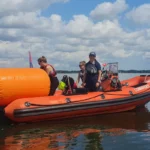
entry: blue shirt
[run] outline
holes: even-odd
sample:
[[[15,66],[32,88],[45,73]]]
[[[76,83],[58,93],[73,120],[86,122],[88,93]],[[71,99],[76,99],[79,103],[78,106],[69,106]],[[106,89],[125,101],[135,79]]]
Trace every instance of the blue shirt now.
[[[86,72],[87,74],[96,75],[100,72],[98,71],[101,70],[101,66],[99,62],[96,60],[92,63],[90,61],[87,63],[86,64],[85,68],[86,66]]]

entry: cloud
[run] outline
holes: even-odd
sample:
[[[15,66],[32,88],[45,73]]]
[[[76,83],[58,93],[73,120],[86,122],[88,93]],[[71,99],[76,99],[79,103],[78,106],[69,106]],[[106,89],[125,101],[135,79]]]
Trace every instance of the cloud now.
[[[126,14],[126,17],[131,21],[137,25],[147,25],[145,26],[150,25],[150,20],[149,22],[150,18],[150,4],[144,4],[136,8],[134,8],[129,12]]]
[[[0,3],[0,17],[10,15],[14,15],[18,13],[19,12],[33,12],[41,10],[46,8],[50,5],[54,3],[62,2],[66,2],[70,0],[1,0]]]
[[[120,50],[114,51],[113,56],[123,58],[128,57],[132,55],[132,52],[128,52],[123,49],[118,49]]]
[[[144,58],[149,59],[150,62],[150,52],[146,52],[144,55]]]
[[[70,69],[68,70],[78,69],[78,63],[83,60],[88,61],[88,55],[90,51],[95,51],[97,54],[97,59],[101,62],[120,61],[120,59],[126,61],[135,59],[139,57],[145,62],[149,60],[150,34],[150,29],[148,28],[137,31],[132,31],[128,32],[123,29],[120,23],[116,17],[122,10],[117,9],[117,13],[109,13],[110,17],[107,17],[103,20],[95,22],[89,17],[83,14],[78,15],[74,15],[69,21],[63,20],[61,15],[56,14],[52,14],[48,17],[42,16],[39,10],[43,9],[48,6],[39,5],[41,1],[37,1],[37,5],[36,6],[31,3],[32,7],[33,7],[32,11],[28,8],[24,9],[12,10],[17,13],[15,13],[4,15],[0,19],[0,67],[28,67],[28,51],[30,50],[32,54],[33,59],[33,63],[35,67],[39,67],[37,63],[37,58],[43,55],[47,57],[49,63],[53,64],[57,69]],[[110,6],[114,9],[122,5],[124,1],[117,1]],[[11,2],[15,5],[23,5],[24,1],[20,0]],[[43,2],[43,3],[51,4],[47,2],[53,2],[48,0]],[[140,69],[137,64],[134,69]],[[122,66],[125,64],[119,64]],[[55,0],[54,2],[59,2]],[[64,2],[63,0],[60,2]]]
[[[40,23],[37,17],[38,17],[38,13],[33,12],[29,12],[25,13],[19,12],[19,13],[15,15],[11,15],[3,17],[0,20],[0,27],[3,28],[32,28],[33,24],[34,23],[38,24]]]
[[[98,5],[97,5],[95,9],[91,11],[90,15],[92,19],[93,18],[95,20],[101,20],[108,19],[112,19],[116,18],[119,14],[125,11],[128,7],[128,5],[127,5],[125,0],[117,0],[113,3],[109,2],[105,2]]]

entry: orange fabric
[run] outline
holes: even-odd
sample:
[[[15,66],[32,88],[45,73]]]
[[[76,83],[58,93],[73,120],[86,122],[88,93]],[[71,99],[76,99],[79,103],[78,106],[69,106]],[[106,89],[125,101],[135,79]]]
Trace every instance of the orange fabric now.
[[[7,105],[14,100],[15,100],[19,98],[23,98],[39,96],[44,96],[48,95],[50,88],[50,80],[46,72],[40,69],[36,68],[1,68],[0,71],[0,106],[5,106]]]

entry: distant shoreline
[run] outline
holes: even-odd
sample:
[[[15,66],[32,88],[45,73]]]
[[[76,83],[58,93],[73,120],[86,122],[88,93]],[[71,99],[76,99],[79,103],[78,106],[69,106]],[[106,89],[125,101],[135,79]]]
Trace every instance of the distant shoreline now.
[[[119,70],[119,73],[150,73],[150,70]],[[73,71],[61,70],[57,70],[57,73],[78,73],[80,71],[75,71],[77,70]]]

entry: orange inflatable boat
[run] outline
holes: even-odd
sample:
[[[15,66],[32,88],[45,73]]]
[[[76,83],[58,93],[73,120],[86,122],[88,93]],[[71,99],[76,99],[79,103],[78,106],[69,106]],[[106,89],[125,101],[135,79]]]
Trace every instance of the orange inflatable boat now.
[[[104,80],[102,83],[102,87],[104,84],[104,90],[97,92],[91,92],[83,94],[77,95],[79,94],[73,95],[64,95],[60,94],[60,91],[53,96],[48,96],[21,98],[17,99],[13,101],[5,107],[4,111],[6,116],[10,119],[16,122],[34,122],[38,121],[51,120],[68,118],[101,114],[120,112],[132,110],[140,106],[143,106],[150,101],[150,75],[142,75],[126,80],[120,82],[122,88],[116,89],[112,88],[113,86],[111,82],[116,78]],[[107,89],[106,85],[111,85]]]

